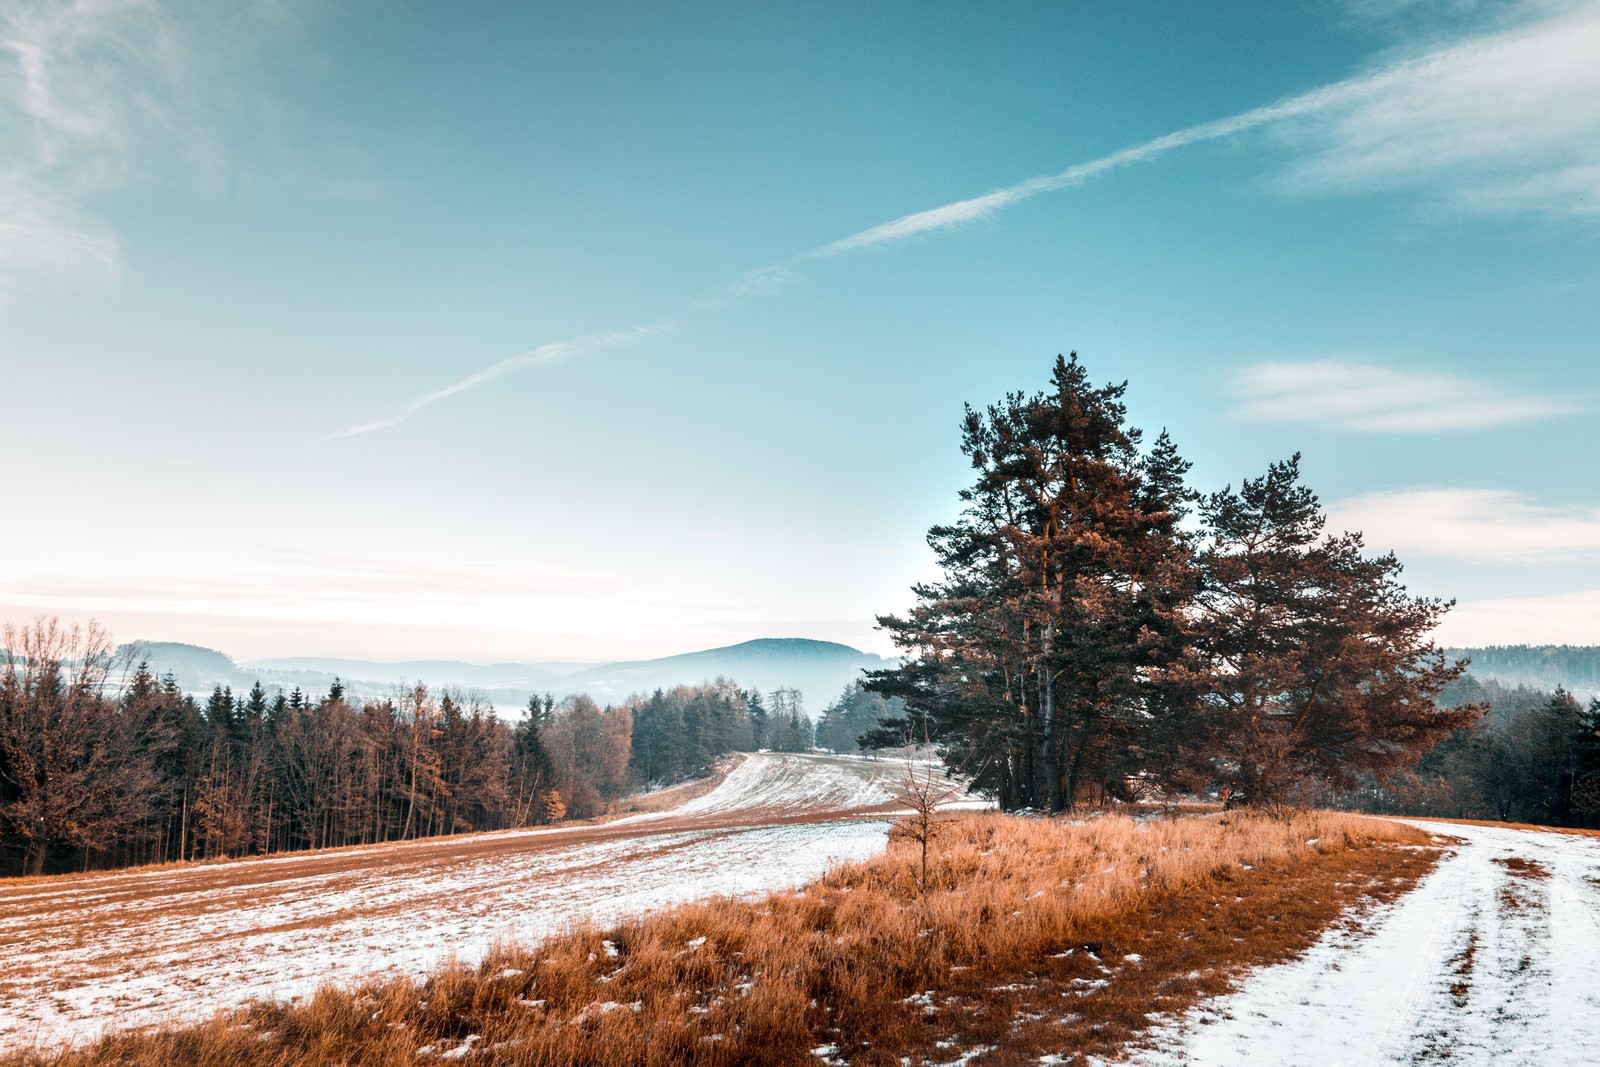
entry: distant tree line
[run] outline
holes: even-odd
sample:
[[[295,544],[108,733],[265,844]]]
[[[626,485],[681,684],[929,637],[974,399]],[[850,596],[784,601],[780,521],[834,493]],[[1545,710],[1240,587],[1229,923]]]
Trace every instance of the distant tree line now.
[[[1414,768],[1331,799],[1361,810],[1384,813],[1514,821],[1566,827],[1600,828],[1600,699],[1583,704],[1561,688],[1550,692],[1466,676],[1451,685],[1442,697],[1452,703],[1488,706],[1486,717],[1451,733],[1421,758]]]
[[[742,749],[810,750],[815,733],[795,690],[777,690],[769,700],[723,680],[602,707],[586,696],[534,698],[518,722],[506,722],[479,698],[417,684],[385,698],[354,702],[337,681],[323,697],[267,692],[258,684],[242,697],[220,687],[203,701],[183,693],[171,677],[157,678],[142,664],[120,664],[104,631],[41,619],[27,626],[6,626],[0,639],[0,875],[253,855],[533,825],[602,814],[609,802],[641,786],[660,786],[707,772],[719,756]]]
[[[816,727],[816,746],[834,753],[851,754],[862,750],[861,739],[879,730],[883,723],[899,719],[905,715],[904,701],[898,697],[887,697],[868,689],[861,682],[851,682],[840,695],[820,713]]]
[[[743,691],[731,682],[720,680],[705,686],[657,690],[649,698],[630,702],[633,720],[631,764],[635,783],[651,789],[709,773],[718,757],[734,751],[811,751],[814,727],[803,711],[799,691],[781,687],[770,694],[772,707],[758,690]]]
[[[1513,684],[1551,691],[1559,686],[1574,691],[1600,692],[1600,647],[1563,645],[1504,645],[1469,649],[1447,649],[1447,654],[1471,659],[1474,674],[1485,679],[1494,678]]]
[[[870,673],[869,690],[904,701],[904,712],[866,734],[869,745],[927,739],[939,745],[950,764],[1011,809],[1062,810],[1075,803],[1134,798],[1159,790],[1207,791],[1268,805],[1301,802],[1317,792],[1388,777],[1479,716],[1477,706],[1441,707],[1435,698],[1463,672],[1428,637],[1448,604],[1407,596],[1394,555],[1368,556],[1359,534],[1329,532],[1317,497],[1300,482],[1299,456],[1270,465],[1264,475],[1202,497],[1185,483],[1189,466],[1165,432],[1149,443],[1127,422],[1123,384],[1093,387],[1076,356],[1057,360],[1048,389],[965,413],[961,444],[975,474],[959,518],[928,533],[943,576],[915,587],[909,612],[878,619],[906,655],[901,666]]]

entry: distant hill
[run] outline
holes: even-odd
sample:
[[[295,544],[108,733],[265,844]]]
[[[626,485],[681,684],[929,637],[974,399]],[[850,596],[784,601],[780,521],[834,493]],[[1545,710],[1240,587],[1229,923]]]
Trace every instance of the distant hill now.
[[[134,659],[147,659],[158,674],[172,673],[185,691],[204,695],[220,684],[243,692],[259,680],[267,689],[300,690],[319,696],[339,677],[356,696],[377,696],[421,679],[434,687],[454,687],[479,691],[499,707],[524,705],[529,696],[549,692],[559,697],[583,692],[603,702],[620,700],[632,694],[726,677],[745,687],[769,691],[783,686],[801,690],[806,707],[815,715],[864,670],[886,666],[891,660],[838,643],[798,638],[758,639],[731,646],[656,659],[585,665],[500,663],[483,665],[447,660],[385,662],[319,657],[296,657],[237,662],[222,652],[197,646],[165,642],[137,642]]]
[[[241,672],[236,663],[225,653],[204,647],[174,642],[145,642],[141,641],[122,646],[119,652],[128,657],[129,666],[146,661],[158,675],[172,674],[186,692],[208,692],[217,685],[248,688],[253,680]]]
[[[525,687],[530,689],[548,685],[560,678],[560,674],[534,665],[507,663],[483,665],[447,660],[423,660],[383,662],[320,657],[297,657],[246,661],[242,666],[247,670],[267,672],[287,672],[363,680],[385,685],[410,683],[422,679],[434,684],[467,687]]]
[[[1450,648],[1445,650],[1450,657],[1471,659],[1469,673],[1481,679],[1493,679],[1509,685],[1521,685],[1548,691],[1560,686],[1582,699],[1600,695],[1600,646],[1541,645],[1511,645],[1474,648]]]
[[[732,646],[652,660],[614,663],[586,668],[563,679],[563,684],[597,697],[602,693],[619,697],[723,676],[734,680],[745,687],[769,691],[783,686],[801,690],[807,708],[815,713],[836,697],[862,670],[884,667],[888,660],[843,644],[805,639],[757,639]]]

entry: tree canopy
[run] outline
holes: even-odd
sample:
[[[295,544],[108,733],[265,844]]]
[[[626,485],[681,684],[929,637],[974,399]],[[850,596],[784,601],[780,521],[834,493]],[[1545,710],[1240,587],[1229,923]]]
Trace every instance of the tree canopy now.
[[[1434,697],[1463,667],[1445,660],[1428,635],[1448,604],[1406,596],[1394,556],[1367,557],[1358,534],[1327,535],[1317,497],[1299,483],[1298,457],[1271,467],[1266,475],[1201,499],[1185,482],[1189,466],[1165,431],[1149,444],[1126,420],[1126,383],[1094,387],[1076,354],[1056,360],[1048,389],[964,413],[960,444],[975,473],[957,520],[928,532],[943,577],[915,586],[911,611],[878,619],[907,657],[901,666],[870,673],[868,689],[904,701],[905,712],[865,736],[870,744],[925,737],[939,744],[952,765],[1009,808],[1060,810],[1083,797],[1130,796],[1158,784],[1236,789],[1261,802],[1283,802],[1303,783],[1336,784],[1399,768],[1477,713],[1475,708],[1440,711]]]

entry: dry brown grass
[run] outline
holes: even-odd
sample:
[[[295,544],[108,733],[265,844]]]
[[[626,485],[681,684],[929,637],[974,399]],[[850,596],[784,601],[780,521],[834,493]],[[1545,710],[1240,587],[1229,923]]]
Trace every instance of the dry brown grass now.
[[[1243,969],[1297,954],[1352,902],[1397,896],[1434,862],[1428,835],[1401,825],[1340,814],[1303,813],[1281,818],[1250,814],[1144,822],[1111,816],[1083,825],[991,815],[951,817],[930,864],[927,892],[918,894],[916,855],[903,845],[872,861],[842,867],[807,888],[758,900],[699,903],[604,930],[581,930],[531,948],[503,947],[477,967],[445,966],[420,987],[399,979],[323,991],[303,1005],[253,1007],[194,1027],[110,1038],[82,1050],[0,1059],[0,1067],[27,1065],[384,1065],[435,1061],[445,1053],[473,1063],[532,1065],[695,1065],[942,1062],[984,1045],[976,1064],[1037,1063],[1041,1053],[1109,1055],[1150,1025],[1149,1013],[1173,1011],[1225,989]]]

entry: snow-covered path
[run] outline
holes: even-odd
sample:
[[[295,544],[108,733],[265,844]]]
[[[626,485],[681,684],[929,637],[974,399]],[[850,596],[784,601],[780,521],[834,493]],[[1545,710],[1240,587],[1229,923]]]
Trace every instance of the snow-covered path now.
[[[534,941],[577,921],[604,921],[707,895],[752,893],[804,884],[840,861],[866,858],[884,848],[893,764],[817,756],[752,754],[716,790],[672,810],[587,826],[485,834],[221,863],[0,883],[0,1050],[89,1039],[108,1027],[132,1027],[200,1016],[253,999],[303,997],[325,981],[348,981],[373,974],[417,974],[452,956],[474,961],[499,939]]]
[[[1411,894],[1329,933],[1303,958],[1251,974],[1237,993],[1205,1003],[1155,1035],[1156,1048],[1134,1055],[1131,1062],[1147,1065],[1297,1065],[1450,1064],[1541,1067],[1600,1063],[1600,838],[1505,828],[1418,822],[1425,830],[1463,840]]]

